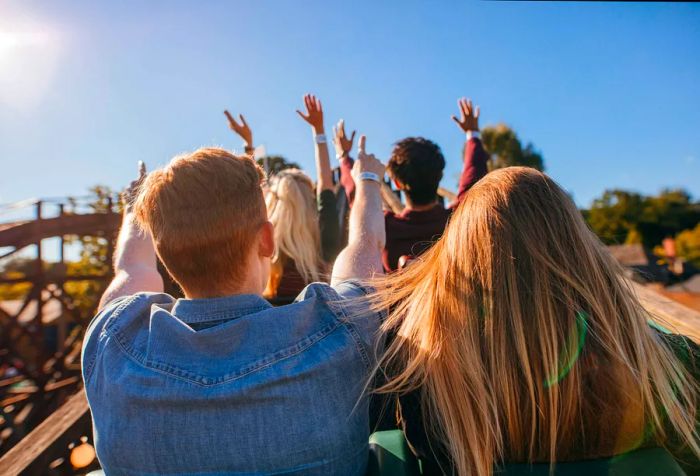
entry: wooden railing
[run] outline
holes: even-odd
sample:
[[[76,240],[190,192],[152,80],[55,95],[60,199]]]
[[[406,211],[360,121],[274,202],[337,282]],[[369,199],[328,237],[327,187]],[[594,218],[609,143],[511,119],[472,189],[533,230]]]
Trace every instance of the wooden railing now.
[[[99,466],[94,456],[91,461],[89,455],[92,450],[91,419],[85,394],[82,390],[73,396],[61,407],[47,418],[21,441],[0,458],[0,471],[7,476],[25,475],[30,476],[40,476],[52,474],[63,475],[84,473]],[[82,463],[76,460],[83,459]],[[76,468],[76,464],[82,468]]]

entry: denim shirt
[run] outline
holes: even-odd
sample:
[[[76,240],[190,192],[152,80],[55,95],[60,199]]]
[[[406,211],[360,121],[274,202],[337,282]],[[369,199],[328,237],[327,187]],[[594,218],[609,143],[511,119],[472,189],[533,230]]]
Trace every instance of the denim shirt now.
[[[316,283],[308,286],[293,304],[275,308],[258,295],[238,295],[213,299],[177,300],[166,294],[142,293],[114,300],[97,315],[86,333],[82,357],[84,382],[92,414],[97,456],[107,475],[224,475],[298,474],[309,475],[363,475],[367,467],[369,429],[368,400],[364,392],[369,374],[374,365],[380,315],[370,312],[363,298],[367,290],[352,282],[345,282],[335,287]]]

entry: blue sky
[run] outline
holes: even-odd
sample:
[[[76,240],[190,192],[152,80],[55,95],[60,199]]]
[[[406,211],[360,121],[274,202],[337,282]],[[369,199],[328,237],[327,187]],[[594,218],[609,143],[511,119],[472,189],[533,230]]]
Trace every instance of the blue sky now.
[[[152,167],[163,164],[175,154],[209,144],[241,149],[240,140],[227,129],[222,109],[245,113],[256,139],[271,153],[280,153],[310,169],[314,163],[310,130],[294,113],[306,91],[317,93],[324,102],[327,129],[339,118],[368,136],[368,149],[386,159],[395,140],[408,135],[424,135],[440,144],[449,162],[443,185],[455,189],[463,137],[450,119],[459,96],[470,96],[481,106],[484,125],[504,122],[512,126],[524,141],[532,141],[545,157],[547,171],[573,194],[579,206],[586,206],[606,188],[619,187],[653,194],[665,187],[683,187],[700,199],[700,4],[556,3],[441,1],[362,2],[308,1],[66,1],[0,1],[0,204],[32,197],[80,195],[92,184],[105,184],[117,188],[129,182],[140,159]]]

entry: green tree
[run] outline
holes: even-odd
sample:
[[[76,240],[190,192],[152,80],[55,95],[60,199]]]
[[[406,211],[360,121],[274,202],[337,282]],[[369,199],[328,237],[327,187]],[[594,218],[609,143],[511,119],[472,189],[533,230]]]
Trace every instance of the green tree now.
[[[277,155],[273,155],[257,159],[258,166],[264,167],[265,160],[267,160],[269,169],[269,175],[274,175],[285,169],[294,168],[302,168],[296,163],[288,160],[282,156]]]
[[[637,226],[643,238],[643,242],[649,247],[659,243],[666,237],[672,237],[682,231],[694,227],[700,220],[700,204],[693,203],[690,195],[684,190],[671,189],[662,191],[658,196],[645,197],[644,208]]]
[[[661,243],[664,238],[673,236],[684,230],[694,227],[700,220],[700,204],[693,202],[689,194],[682,190],[665,190],[656,196],[644,196],[640,194],[623,190],[610,190],[604,192],[602,196],[594,201],[590,210],[584,212],[584,216],[592,229],[605,244],[642,243],[649,249]]]
[[[489,126],[482,129],[481,136],[484,146],[491,156],[491,163],[490,168],[494,169],[511,166],[525,166],[532,167],[539,170],[544,170],[544,164],[542,155],[534,148],[533,144],[529,143],[523,146],[516,133],[508,126],[504,124],[499,124],[495,126]]]
[[[700,267],[700,222],[694,228],[682,231],[675,238],[677,255],[694,264],[695,265]]]
[[[585,216],[591,228],[602,241],[607,244],[620,244],[626,242],[631,232],[635,230],[642,212],[644,199],[641,195],[623,190],[611,190],[606,192],[599,198],[594,200],[593,205]],[[638,237],[638,232],[633,235]]]

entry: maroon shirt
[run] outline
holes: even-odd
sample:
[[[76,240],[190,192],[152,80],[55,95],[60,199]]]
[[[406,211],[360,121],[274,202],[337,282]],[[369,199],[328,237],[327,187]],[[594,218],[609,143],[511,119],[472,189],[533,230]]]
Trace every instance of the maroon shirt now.
[[[463,166],[459,182],[457,198],[447,209],[439,203],[429,210],[421,211],[406,209],[398,215],[390,211],[385,212],[386,242],[382,257],[383,264],[386,272],[395,271],[398,267],[398,260],[403,255],[416,256],[428,249],[433,242],[440,238],[453,211],[459,204],[469,189],[487,173],[487,161],[489,157],[480,139],[472,138],[465,143]],[[349,203],[353,204],[355,187],[350,174],[353,161],[349,158],[342,158],[341,163],[341,182],[348,196]]]

